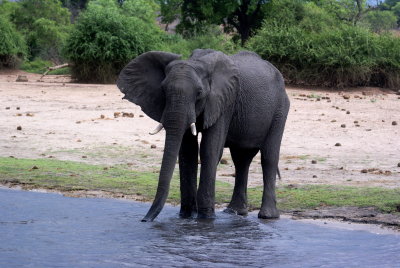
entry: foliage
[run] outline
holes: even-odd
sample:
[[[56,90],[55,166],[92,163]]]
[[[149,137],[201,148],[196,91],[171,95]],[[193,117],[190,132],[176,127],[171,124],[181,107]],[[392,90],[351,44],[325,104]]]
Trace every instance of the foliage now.
[[[5,17],[0,17],[0,69],[4,67],[9,68],[14,68],[18,66],[19,62],[23,59],[26,54],[26,47],[25,42],[22,36],[15,28],[9,20]]]
[[[181,17],[180,15],[181,9],[183,2],[182,0],[158,0],[158,3],[160,7],[161,21],[162,23],[166,24],[165,30],[168,31],[168,25]]]
[[[389,34],[382,36],[375,35],[365,29],[357,27],[342,25],[334,29],[329,29],[318,32],[311,32],[296,25],[280,25],[276,23],[266,23],[256,36],[249,41],[248,47],[258,53],[265,59],[269,60],[279,68],[287,81],[291,83],[302,84],[339,87],[372,85],[377,86],[396,87],[400,86],[399,76],[400,68],[400,39],[393,37]]]
[[[161,30],[153,23],[146,23],[150,18],[143,19],[138,17],[130,16],[134,10],[134,5],[130,5],[130,0],[125,1],[120,7],[114,0],[99,0],[90,2],[86,10],[79,17],[65,47],[65,56],[73,62],[72,73],[78,80],[88,82],[99,82],[103,83],[114,82],[118,73],[127,62],[140,54],[158,47],[161,40]]]
[[[210,1],[192,0],[182,0],[181,9],[181,21],[177,28],[178,31],[185,36],[190,36],[191,33],[201,34],[202,28],[207,25],[223,25],[223,29],[228,33],[236,33],[239,35],[242,45],[246,42],[249,37],[261,26],[262,21],[265,17],[266,12],[265,11],[264,6],[267,1],[263,0],[241,0],[237,1],[221,0]]]
[[[47,72],[47,67],[51,67],[54,64],[50,61],[46,61],[39,58],[32,61],[27,61],[22,63],[20,67],[21,70],[31,73],[43,74],[46,70]],[[51,75],[63,75],[70,74],[70,69],[68,68],[61,68],[63,69],[58,69],[50,71],[48,74]]]
[[[13,21],[17,27],[25,36],[29,50],[29,58],[32,59],[39,56],[46,60],[50,60],[58,63],[62,61],[60,53],[69,31],[70,19],[70,14],[68,9],[62,7],[60,0],[22,0],[12,16]]]
[[[4,184],[9,183],[23,185],[28,188],[44,188],[64,191],[81,190],[101,190],[116,194],[142,196],[144,201],[149,201],[154,198],[158,181],[156,172],[141,172],[132,170],[126,165],[118,165],[111,167],[68,161],[63,161],[48,159],[20,159],[0,157],[0,183]],[[391,189],[366,187],[346,187],[323,185],[308,185],[300,187],[289,187],[285,186],[277,188],[278,208],[287,211],[302,209],[311,209],[329,206],[347,206],[374,207],[384,212],[395,213],[400,205],[400,188]],[[227,182],[216,181],[216,203],[221,204],[228,203],[232,194],[233,186]],[[262,196],[262,187],[248,188],[249,208],[259,209]],[[176,204],[180,202],[179,183],[177,176],[173,176],[169,193],[168,202]]]
[[[166,35],[163,39],[162,46],[157,49],[161,50],[166,51],[178,54],[182,54],[183,58],[188,58],[191,54],[193,50],[198,48],[219,50],[227,54],[232,54],[238,51],[239,47],[233,42],[229,36],[223,35],[219,29],[215,27],[208,27],[207,31],[203,34],[195,35],[190,38],[184,38],[178,34],[174,35]]]
[[[397,24],[397,18],[395,14],[391,11],[385,10],[387,11],[374,10],[376,11],[371,11],[367,13],[363,20],[367,25],[373,32],[378,33],[390,30],[395,28]]]

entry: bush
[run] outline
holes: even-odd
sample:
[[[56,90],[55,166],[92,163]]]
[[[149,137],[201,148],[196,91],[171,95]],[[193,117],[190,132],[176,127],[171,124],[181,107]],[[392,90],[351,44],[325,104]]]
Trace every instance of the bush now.
[[[147,23],[141,19],[124,14],[124,5],[128,0],[120,7],[113,0],[102,0],[89,3],[87,10],[81,13],[70,36],[66,43],[65,50],[65,55],[73,64],[72,70],[72,75],[80,81],[89,82],[111,83],[114,82],[120,70],[133,58],[145,52],[156,48],[160,46],[162,32],[156,25]]]
[[[185,39],[179,34],[173,35],[164,35],[162,44],[159,48],[159,50],[167,51],[172,53],[181,54],[184,58],[188,58],[191,54],[193,50],[198,48],[207,49],[213,49],[221,51],[227,54],[232,54],[239,50],[239,47],[232,41],[231,37],[224,34],[216,27],[211,27],[205,33],[193,36],[189,38]]]
[[[19,64],[26,54],[26,47],[25,42],[22,36],[8,20],[4,17],[0,17],[0,68],[16,68]]]
[[[63,8],[60,0],[21,0],[11,17],[17,28],[20,32],[24,34],[29,49],[28,54],[30,61],[38,57],[58,63],[62,62],[61,49],[68,35],[70,24],[70,13],[67,8]]]
[[[390,87],[400,87],[399,75],[400,69],[400,39],[388,35],[380,36],[372,33],[362,28],[344,25],[333,29],[316,32],[311,32],[296,25],[280,25],[276,23],[266,23],[256,36],[248,42],[248,48],[258,53],[265,59],[269,60],[279,68],[289,83],[337,87],[364,86],[368,85]]]

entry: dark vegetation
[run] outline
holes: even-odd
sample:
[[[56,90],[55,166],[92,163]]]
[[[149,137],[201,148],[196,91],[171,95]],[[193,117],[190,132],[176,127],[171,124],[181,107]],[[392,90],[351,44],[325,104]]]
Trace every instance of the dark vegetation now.
[[[400,86],[400,40],[397,29],[400,23],[400,0],[385,0],[376,6],[369,6],[365,0],[242,0],[238,1],[220,0],[210,1],[188,0],[23,0],[16,2],[0,0],[0,68],[15,68],[24,61],[23,68],[27,70],[44,62],[54,64],[66,62],[74,64],[70,71],[74,77],[83,82],[113,83],[121,68],[134,57],[149,50],[161,50],[181,54],[187,58],[194,48],[212,48],[231,54],[241,49],[253,50],[274,64],[280,69],[288,83],[334,87],[363,86],[375,86],[396,88]]]

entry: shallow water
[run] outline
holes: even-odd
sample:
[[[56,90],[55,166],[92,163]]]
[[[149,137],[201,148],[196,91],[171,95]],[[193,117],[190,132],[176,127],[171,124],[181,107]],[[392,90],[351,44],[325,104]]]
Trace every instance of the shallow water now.
[[[237,267],[400,267],[400,236],[393,234],[376,234],[365,231],[346,230],[322,226],[286,219],[272,221],[258,220],[255,215],[244,217],[217,212],[217,219],[211,221],[185,220],[177,218],[178,208],[166,206],[155,222],[147,223],[139,222],[151,205],[122,200],[71,198],[56,194],[22,191],[0,188],[0,267]]]

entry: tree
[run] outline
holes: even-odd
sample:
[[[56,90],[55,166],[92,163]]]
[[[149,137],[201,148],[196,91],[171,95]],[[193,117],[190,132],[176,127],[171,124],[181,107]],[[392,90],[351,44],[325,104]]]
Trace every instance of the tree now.
[[[264,8],[263,8],[267,0],[237,0],[239,1],[223,0],[206,1],[196,0],[183,0],[182,5],[182,18],[178,30],[184,34],[195,32],[199,32],[204,25],[210,24],[223,25],[224,31],[229,33],[236,32],[240,37],[242,45],[246,42],[249,37],[254,34],[255,30],[261,27],[262,21],[265,17],[266,13]]]
[[[369,24],[369,28],[374,32],[378,33],[392,29],[397,25],[397,18],[395,14],[391,11],[387,10],[382,11],[378,10],[373,10],[375,11],[368,12],[366,16],[365,17],[365,21]]]
[[[38,57],[58,63],[61,59],[60,51],[63,43],[68,33],[70,24],[70,13],[67,8],[64,8],[59,0],[22,0],[12,16],[12,20],[15,24],[17,28],[25,37],[29,51],[29,58],[32,59]]]
[[[161,22],[165,24],[165,31],[168,31],[169,25],[173,22],[181,18],[181,10],[183,2],[183,0],[158,0],[158,3],[160,7],[161,15]]]
[[[111,0],[96,0],[89,2],[86,10],[82,12],[75,23],[74,28],[65,45],[65,55],[73,65],[71,69],[73,76],[81,81],[90,82],[98,82],[105,83],[114,82],[120,70],[133,58],[147,51],[157,49],[160,44],[162,31],[156,26],[155,21],[148,23],[149,17],[142,17],[146,14],[153,16],[152,11],[145,12],[141,14],[137,13],[133,17],[136,4],[130,5],[129,2],[135,0],[126,0],[120,5],[117,1]]]
[[[19,62],[26,54],[26,49],[25,42],[21,34],[17,31],[12,23],[5,17],[0,17],[0,67],[13,68],[17,66]]]

